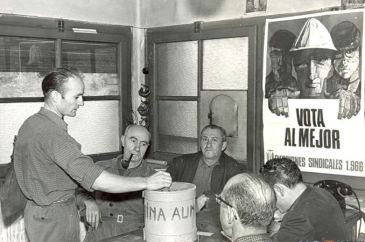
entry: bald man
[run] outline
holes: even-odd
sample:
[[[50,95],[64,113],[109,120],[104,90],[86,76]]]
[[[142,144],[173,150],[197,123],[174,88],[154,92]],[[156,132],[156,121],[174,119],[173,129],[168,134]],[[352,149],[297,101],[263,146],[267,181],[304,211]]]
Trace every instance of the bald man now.
[[[220,196],[217,196],[217,201],[220,205],[220,219],[224,233],[235,242],[246,241],[251,241],[270,242],[272,241],[267,232],[267,227],[272,220],[275,209],[275,196],[274,192],[271,188],[262,178],[257,175],[252,174],[242,173],[230,178],[226,184]]]
[[[77,195],[77,201],[80,208],[82,216],[85,215],[84,220],[87,224],[88,230],[84,242],[93,241],[98,241],[115,236],[121,235],[134,230],[143,228],[144,222],[144,211],[142,195],[141,191],[117,194],[113,194],[97,191],[93,193],[89,193],[84,190],[80,190]],[[121,139],[122,144],[124,148],[123,153],[117,157],[111,160],[100,161],[96,163],[105,168],[108,172],[126,177],[146,177],[155,173],[155,170],[145,162],[144,157],[150,142],[151,135],[145,127],[137,125],[129,125],[126,129],[124,134]]]

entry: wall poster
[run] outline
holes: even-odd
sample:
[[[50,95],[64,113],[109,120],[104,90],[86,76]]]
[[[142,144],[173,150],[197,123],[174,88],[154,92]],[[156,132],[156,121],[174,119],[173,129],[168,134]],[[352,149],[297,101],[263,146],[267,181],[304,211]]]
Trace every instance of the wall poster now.
[[[267,19],[265,29],[265,38],[263,68],[263,90],[264,94],[263,107],[264,140],[265,162],[270,158],[279,157],[288,157],[295,161],[302,171],[320,173],[365,177],[365,132],[364,89],[362,68],[363,58],[362,48],[363,42],[362,38],[364,21],[362,9],[354,9],[275,19]]]

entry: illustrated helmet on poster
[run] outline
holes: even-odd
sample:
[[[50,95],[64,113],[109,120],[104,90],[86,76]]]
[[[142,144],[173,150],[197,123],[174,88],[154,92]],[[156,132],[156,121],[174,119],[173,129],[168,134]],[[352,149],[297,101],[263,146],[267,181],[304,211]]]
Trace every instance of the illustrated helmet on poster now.
[[[293,45],[290,51],[294,51],[310,49],[325,49],[335,51],[337,50],[334,45],[330,34],[326,27],[318,20],[314,18],[309,18],[305,23],[302,28]]]
[[[330,34],[331,34],[334,44],[338,50],[344,51],[357,49],[360,46],[361,42],[361,35],[360,30],[357,28],[355,24],[349,21],[343,21],[333,27]]]
[[[270,39],[269,43],[269,47],[272,47],[284,50],[289,50],[293,44],[293,43],[295,39],[295,35],[291,32],[287,30],[279,30],[275,32]]]

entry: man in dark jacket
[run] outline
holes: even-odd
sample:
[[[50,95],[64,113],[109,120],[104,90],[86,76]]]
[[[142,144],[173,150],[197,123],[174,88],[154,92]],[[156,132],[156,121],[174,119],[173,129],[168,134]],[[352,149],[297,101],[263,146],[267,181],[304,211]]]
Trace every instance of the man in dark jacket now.
[[[276,241],[283,242],[294,241],[292,242],[305,241],[342,241],[346,239],[345,220],[340,207],[336,199],[328,192],[324,189],[308,186],[303,181],[301,172],[295,162],[287,158],[275,158],[266,162],[260,171],[264,179],[273,189],[276,195],[277,200],[276,205],[281,214],[284,214],[280,227],[277,232],[273,236]]]
[[[220,232],[219,211],[219,206],[215,201],[214,194],[218,194],[222,191],[225,184],[231,177],[245,170],[243,166],[231,157],[225,154],[224,151],[227,145],[225,130],[219,126],[215,125],[209,125],[203,128],[200,137],[200,145],[201,151],[196,153],[183,155],[174,159],[168,167],[167,170],[171,175],[173,181],[194,183],[196,186],[196,197],[197,211],[201,211],[197,215],[197,224],[198,230],[214,232]]]

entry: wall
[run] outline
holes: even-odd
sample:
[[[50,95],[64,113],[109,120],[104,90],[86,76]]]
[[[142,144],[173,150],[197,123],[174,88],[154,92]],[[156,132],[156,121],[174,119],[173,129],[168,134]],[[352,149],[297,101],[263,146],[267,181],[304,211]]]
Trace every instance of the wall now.
[[[298,12],[299,8],[301,12],[325,8],[339,6],[342,0],[306,0],[304,5],[302,0],[267,0],[267,12],[245,14],[246,0],[105,0],[101,1],[97,0],[81,0],[77,1],[69,0],[2,0],[0,3],[0,13],[53,18],[60,18],[74,20],[107,24],[133,26],[132,75],[132,105],[135,111],[141,101],[138,95],[140,84],[145,82],[145,78],[141,71],[144,66],[145,54],[145,28],[184,24],[188,24],[198,21],[213,21],[242,18],[247,18],[255,16]]]
[[[245,18],[260,15],[267,15],[285,13],[302,12],[324,8],[332,7],[340,5],[341,0],[267,0],[267,11],[257,14],[245,14],[246,0],[101,0],[80,0],[76,1],[70,0],[2,0],[0,3],[0,12],[2,13],[66,19],[101,23],[133,26],[143,28],[183,24],[191,23],[197,21],[214,21],[228,19]]]
[[[267,0],[267,12],[245,14],[246,4],[246,0],[143,0],[140,9],[142,18],[141,19],[141,27],[156,27],[183,24],[189,24],[198,21],[215,21],[229,19],[247,18],[254,16],[280,14],[286,13],[303,12],[325,8],[340,6],[341,0]]]
[[[96,0],[80,0],[76,1],[72,0],[64,0],[60,1],[56,0],[0,0],[0,12],[2,13],[24,15],[43,17],[67,19],[110,24],[134,26],[136,22],[136,16],[137,6],[139,6],[139,0],[134,1],[130,0],[104,0],[100,1]]]

